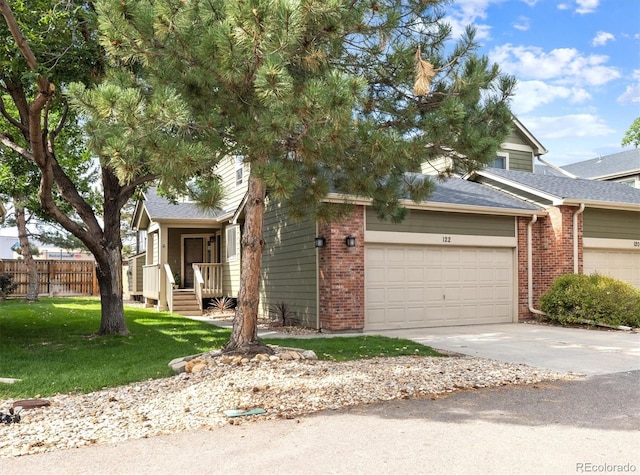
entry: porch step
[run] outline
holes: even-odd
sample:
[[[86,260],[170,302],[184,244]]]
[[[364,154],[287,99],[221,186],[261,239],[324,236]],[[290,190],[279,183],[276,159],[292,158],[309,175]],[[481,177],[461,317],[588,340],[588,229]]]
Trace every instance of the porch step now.
[[[202,315],[196,296],[195,291],[186,289],[181,289],[177,290],[174,290],[173,297],[173,312],[181,315],[198,316]]]

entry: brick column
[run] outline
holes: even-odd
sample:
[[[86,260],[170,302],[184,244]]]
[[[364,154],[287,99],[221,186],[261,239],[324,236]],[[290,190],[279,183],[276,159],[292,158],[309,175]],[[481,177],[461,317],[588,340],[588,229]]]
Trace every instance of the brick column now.
[[[319,226],[319,235],[325,238],[326,242],[324,247],[318,249],[319,257],[319,317],[321,330],[329,332],[352,331],[362,331],[364,327],[364,213],[366,209],[362,206],[358,206],[351,215],[341,222],[324,224]],[[356,240],[355,247],[347,247],[344,240],[348,236],[353,236]]]
[[[561,275],[574,273],[573,215],[579,208],[568,206],[547,208],[548,216],[539,218],[532,228],[532,264],[533,298],[534,308],[538,306],[539,297],[548,290],[554,280]],[[532,218],[522,216],[518,221],[518,319],[524,319],[533,317],[528,308],[527,251],[527,226]],[[582,273],[583,266],[582,213],[578,220],[578,272]]]

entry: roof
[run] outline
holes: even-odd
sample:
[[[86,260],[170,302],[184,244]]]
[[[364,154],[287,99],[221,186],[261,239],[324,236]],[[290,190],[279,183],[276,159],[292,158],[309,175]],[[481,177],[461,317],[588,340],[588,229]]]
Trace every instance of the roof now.
[[[551,201],[554,205],[563,204],[574,204],[580,202],[587,202],[595,207],[599,204],[603,207],[621,207],[640,210],[640,190],[621,183],[604,181],[598,181],[583,179],[575,179],[559,176],[535,174],[531,173],[498,169],[485,169],[472,175],[472,177],[480,177],[479,181],[513,188],[539,197],[545,200]]]
[[[640,173],[640,149],[634,149],[625,151],[563,166],[562,168],[582,178],[597,179],[601,179],[611,177],[616,177]]]
[[[548,151],[522,123],[521,121],[514,116],[513,121],[517,129],[528,139],[532,146],[534,150],[534,155],[539,156],[537,155],[542,155],[548,153]]]
[[[147,214],[149,220],[157,222],[176,220],[177,221],[216,221],[223,216],[229,216],[221,210],[210,210],[204,209],[193,202],[183,202],[173,203],[167,199],[157,194],[157,188],[151,187],[144,194],[144,200],[138,203],[132,219],[133,227],[137,227],[143,211]]]
[[[499,190],[474,182],[458,178],[451,178],[443,182],[437,182],[434,192],[429,197],[427,203],[442,203],[471,206],[481,206],[495,208],[499,208],[521,210],[535,210],[540,209],[531,203],[523,201]]]

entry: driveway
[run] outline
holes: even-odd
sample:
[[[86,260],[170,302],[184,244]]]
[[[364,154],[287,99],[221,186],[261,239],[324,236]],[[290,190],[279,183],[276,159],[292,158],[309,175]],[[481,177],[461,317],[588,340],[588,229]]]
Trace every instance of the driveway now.
[[[525,364],[540,368],[586,375],[602,375],[636,370],[640,370],[640,333],[619,331],[607,331],[559,327],[535,324],[515,323],[509,324],[476,325],[404,330],[396,330],[369,332],[390,337],[409,339],[434,348],[472,356]]]

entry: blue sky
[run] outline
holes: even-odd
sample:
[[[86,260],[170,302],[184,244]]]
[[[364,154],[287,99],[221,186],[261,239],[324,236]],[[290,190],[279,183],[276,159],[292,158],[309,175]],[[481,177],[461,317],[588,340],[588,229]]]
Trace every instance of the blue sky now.
[[[512,111],[549,152],[543,158],[559,166],[622,151],[621,140],[634,119],[640,116],[640,0],[456,0],[448,9],[448,20],[456,37],[468,23],[477,27],[477,40],[481,46],[480,52],[499,64],[502,70],[518,78],[518,87],[512,105]]]

